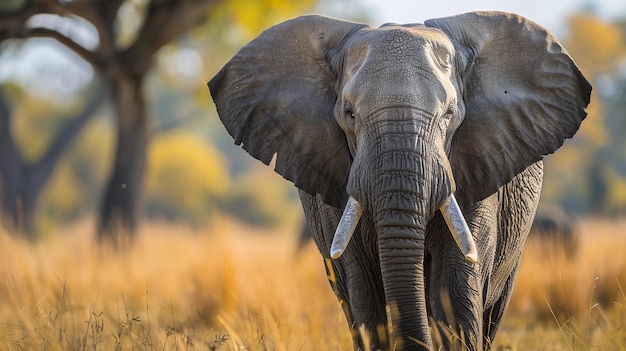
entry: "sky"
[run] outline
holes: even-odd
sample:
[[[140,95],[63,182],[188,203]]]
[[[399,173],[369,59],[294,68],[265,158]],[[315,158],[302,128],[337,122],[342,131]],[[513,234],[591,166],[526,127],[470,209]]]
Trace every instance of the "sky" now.
[[[426,20],[432,18],[445,17],[466,12],[476,11],[495,10],[515,13],[526,17],[540,24],[553,32],[558,36],[564,35],[567,16],[570,12],[588,8],[596,12],[603,18],[626,17],[626,1],[622,0],[493,0],[440,0],[428,1],[406,0],[353,0],[355,4],[363,5],[372,18],[371,25],[377,26],[386,22],[407,23],[422,23]],[[342,11],[348,12],[349,8]]]

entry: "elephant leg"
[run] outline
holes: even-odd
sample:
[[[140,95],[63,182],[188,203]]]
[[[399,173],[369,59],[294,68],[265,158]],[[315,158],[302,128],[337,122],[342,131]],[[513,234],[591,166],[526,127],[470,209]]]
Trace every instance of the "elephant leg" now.
[[[354,350],[356,351],[363,350],[362,345],[358,336],[358,332],[355,327],[356,323],[351,311],[350,300],[347,292],[346,285],[342,282],[346,281],[343,267],[337,262],[329,258],[324,258],[324,264],[328,281],[343,311],[351,333]]]
[[[436,214],[428,224],[426,241],[428,252],[425,264],[427,275],[427,289],[434,342],[445,349],[483,350],[483,340],[484,274],[489,270],[496,248],[495,240],[497,233],[497,220],[495,215],[498,205],[497,196],[492,196],[475,204],[464,212],[469,227],[476,241],[479,254],[479,262],[472,264],[467,261],[455,243],[440,213]]]
[[[538,161],[523,171],[511,181],[500,189],[498,193],[498,207],[504,210],[498,211],[498,227],[495,245],[495,251],[492,259],[493,265],[483,270],[485,278],[484,300],[485,308],[483,319],[484,337],[483,342],[487,349],[493,341],[513,291],[514,284],[521,258],[524,245],[532,224],[539,201],[543,172],[543,161]]]
[[[350,301],[351,313],[354,319],[353,330],[357,332],[361,350],[388,350],[388,337],[386,304],[378,252],[376,244],[376,232],[373,222],[366,212],[362,217],[351,242],[339,261],[345,268],[347,290]]]
[[[325,259],[327,270],[329,274],[329,281],[341,305],[351,330],[355,349],[365,351],[387,349],[387,327],[384,294],[382,290],[382,282],[379,269],[374,269],[360,259],[352,252],[346,251],[342,257],[338,260]]]
[[[364,214],[350,244],[341,257],[335,260],[330,259],[329,251],[336,228],[343,212],[325,204],[320,199],[303,192],[299,192],[306,217],[310,225],[315,243],[323,257],[329,282],[343,310],[352,334],[354,349],[363,351],[387,349],[387,328],[384,293],[376,248],[374,244],[376,240],[370,237],[375,234],[373,222]]]
[[[517,265],[511,274],[507,279],[502,294],[492,306],[485,309],[483,316],[483,322],[484,338],[483,342],[485,349],[489,349],[492,344],[509,301],[513,290],[513,286],[517,272]]]
[[[436,246],[431,242],[430,249],[425,262],[425,269],[428,269],[427,287],[429,306],[429,311],[434,344],[444,349],[482,350],[482,344],[482,290],[477,288],[480,284],[477,269],[467,262],[449,234],[439,235],[440,237]],[[433,218],[433,226],[443,219]]]

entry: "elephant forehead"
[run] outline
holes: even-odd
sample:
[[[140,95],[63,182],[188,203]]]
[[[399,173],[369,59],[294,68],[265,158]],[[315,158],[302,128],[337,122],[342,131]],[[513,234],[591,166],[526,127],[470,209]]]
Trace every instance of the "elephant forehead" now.
[[[416,28],[388,25],[380,28],[366,31],[352,41],[345,59],[347,69],[343,74],[344,88],[343,95],[353,102],[356,107],[360,108],[362,113],[369,114],[383,107],[396,106],[419,106],[422,110],[432,111],[439,110],[452,92],[447,91],[442,81],[441,69],[438,65],[440,55],[450,58],[450,51],[441,37],[444,36],[438,31],[421,27]],[[448,52],[447,56],[441,55],[441,51]]]
[[[361,113],[370,114],[386,107],[409,107],[418,108],[425,112],[434,113],[442,108],[449,95],[454,93],[447,90],[432,72],[404,67],[394,67],[391,69],[374,71],[361,71],[355,78],[354,89],[350,95],[354,97],[355,105],[361,108]]]
[[[452,45],[447,38],[438,31],[422,26],[409,27],[405,26],[397,26],[387,25],[370,32],[371,38],[368,38],[370,45],[370,55],[380,59],[390,65],[405,63],[416,65],[423,65],[424,58],[433,53],[432,47],[445,47],[453,50]]]
[[[379,44],[381,52],[383,52],[386,58],[386,61],[393,64],[407,62],[411,63],[419,60],[425,49],[425,41],[404,30],[396,29],[394,30],[382,31],[382,36]]]

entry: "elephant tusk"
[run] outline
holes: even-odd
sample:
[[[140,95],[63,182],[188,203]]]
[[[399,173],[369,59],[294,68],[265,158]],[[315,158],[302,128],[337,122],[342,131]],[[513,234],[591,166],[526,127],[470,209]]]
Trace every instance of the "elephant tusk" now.
[[[361,204],[357,200],[350,196],[344,210],[333,239],[331,247],[331,258],[338,259],[343,254],[355,230],[363,211]]]
[[[478,256],[475,242],[456,200],[453,194],[441,205],[440,210],[451,232],[454,239],[467,260],[473,263],[477,263]]]

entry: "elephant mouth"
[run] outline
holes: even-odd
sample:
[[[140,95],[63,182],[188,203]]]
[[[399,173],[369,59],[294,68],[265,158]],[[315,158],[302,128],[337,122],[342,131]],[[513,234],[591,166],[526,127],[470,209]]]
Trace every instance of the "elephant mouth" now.
[[[457,245],[463,254],[466,260],[472,263],[476,263],[478,259],[477,251],[475,241],[459,207],[454,195],[450,195],[442,204],[439,208],[450,231]],[[350,196],[346,205],[333,239],[331,247],[331,258],[338,259],[344,252],[357,226],[363,211],[362,205],[354,198]]]

